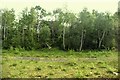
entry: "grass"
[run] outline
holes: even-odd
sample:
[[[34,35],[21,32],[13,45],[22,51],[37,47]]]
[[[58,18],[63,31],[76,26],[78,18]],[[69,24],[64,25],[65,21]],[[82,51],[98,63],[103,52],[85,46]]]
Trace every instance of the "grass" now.
[[[17,53],[15,50],[3,50],[2,55],[3,59],[2,64],[1,62],[3,68],[1,69],[3,70],[2,73],[3,78],[67,78],[65,77],[70,78],[105,78],[107,77],[112,78],[116,78],[118,75],[118,55],[116,51],[89,51],[75,52],[71,50],[69,51],[62,51],[57,49],[47,50],[49,49],[44,49],[40,51],[19,51],[18,49]]]

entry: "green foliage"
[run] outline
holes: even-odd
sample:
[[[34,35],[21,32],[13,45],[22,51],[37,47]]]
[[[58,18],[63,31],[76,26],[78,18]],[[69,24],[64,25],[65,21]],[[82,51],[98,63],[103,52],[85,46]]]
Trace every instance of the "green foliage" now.
[[[14,48],[19,48],[27,50],[33,50],[45,48],[49,48],[50,49],[56,47],[60,49],[69,50],[82,51],[80,50],[90,49],[94,50],[95,49],[107,49],[109,50],[117,47],[116,40],[116,36],[115,36],[117,28],[117,22],[118,20],[117,15],[116,13],[112,15],[110,13],[106,13],[100,12],[93,10],[91,14],[85,7],[79,14],[75,14],[68,11],[63,11],[62,9],[58,9],[54,10],[51,14],[49,11],[49,13],[41,7],[39,6],[35,6],[37,7],[32,7],[29,11],[26,7],[22,12],[21,15],[17,20],[16,18],[14,9],[8,10],[5,9],[1,11],[2,15],[2,36],[3,48],[6,49],[11,49],[11,45]],[[50,16],[50,19],[46,19],[49,18]]]
[[[19,48],[15,48],[15,50],[14,54],[19,54]]]

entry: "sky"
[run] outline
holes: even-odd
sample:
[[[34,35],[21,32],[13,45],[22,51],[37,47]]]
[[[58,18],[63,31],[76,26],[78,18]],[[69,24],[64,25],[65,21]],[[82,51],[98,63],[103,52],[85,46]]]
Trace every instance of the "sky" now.
[[[67,7],[68,10],[75,13],[79,13],[82,9],[86,7],[86,9],[87,7],[89,11],[92,11],[94,9],[100,12],[109,12],[113,14],[113,13],[117,11],[118,5],[119,0],[0,0],[0,9],[4,9],[5,8],[9,9],[14,8],[14,9],[17,15],[18,14],[25,8],[28,7],[28,9],[32,7],[36,7],[34,6],[38,5],[45,9],[46,10],[51,12],[53,10],[57,8],[62,8]]]

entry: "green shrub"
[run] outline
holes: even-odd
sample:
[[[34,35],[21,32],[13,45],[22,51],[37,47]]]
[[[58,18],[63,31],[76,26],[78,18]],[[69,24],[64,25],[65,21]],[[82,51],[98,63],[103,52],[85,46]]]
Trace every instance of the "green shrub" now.
[[[10,48],[10,51],[13,51],[14,49],[12,45]]]
[[[15,48],[15,50],[14,54],[18,54],[19,52],[19,48]]]
[[[25,48],[23,48],[19,47],[19,49],[18,47],[19,51],[25,51]]]
[[[70,55],[71,54],[75,52],[74,50],[70,50],[68,51]]]

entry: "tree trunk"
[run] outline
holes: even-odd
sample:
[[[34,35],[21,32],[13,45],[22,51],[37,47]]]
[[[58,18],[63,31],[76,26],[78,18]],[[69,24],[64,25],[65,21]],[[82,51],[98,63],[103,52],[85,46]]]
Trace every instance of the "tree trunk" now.
[[[4,34],[3,38],[5,39],[2,40],[5,40],[6,36],[7,29],[6,26],[6,21],[5,19],[5,24],[3,28],[4,30]]]
[[[31,37],[32,35],[32,44],[34,41],[34,35],[33,37],[34,33],[34,30],[32,25],[31,35],[32,33]]]
[[[83,50],[82,49],[83,43],[84,32],[82,31],[81,39],[80,40],[80,44],[79,51]]]
[[[46,44],[49,49],[51,49],[51,47],[47,42]]]
[[[101,38],[99,38],[99,43],[98,48],[100,49],[103,39],[105,35],[105,31],[104,31]]]
[[[55,38],[54,27],[53,28],[54,25],[51,26],[52,32],[52,42],[55,46],[55,39],[54,41]],[[53,22],[52,21],[52,23],[53,23]]]
[[[39,36],[40,32],[39,25],[40,27],[39,22],[38,20],[37,31],[38,31],[37,34],[37,39],[39,43]]]
[[[5,35],[5,30],[6,32],[5,27],[4,25],[3,31],[4,29],[3,39],[4,41],[6,36]]]
[[[65,51],[65,25],[63,28],[63,48]]]
[[[22,42],[23,44],[21,45],[24,45],[24,27],[23,29],[22,38]]]

